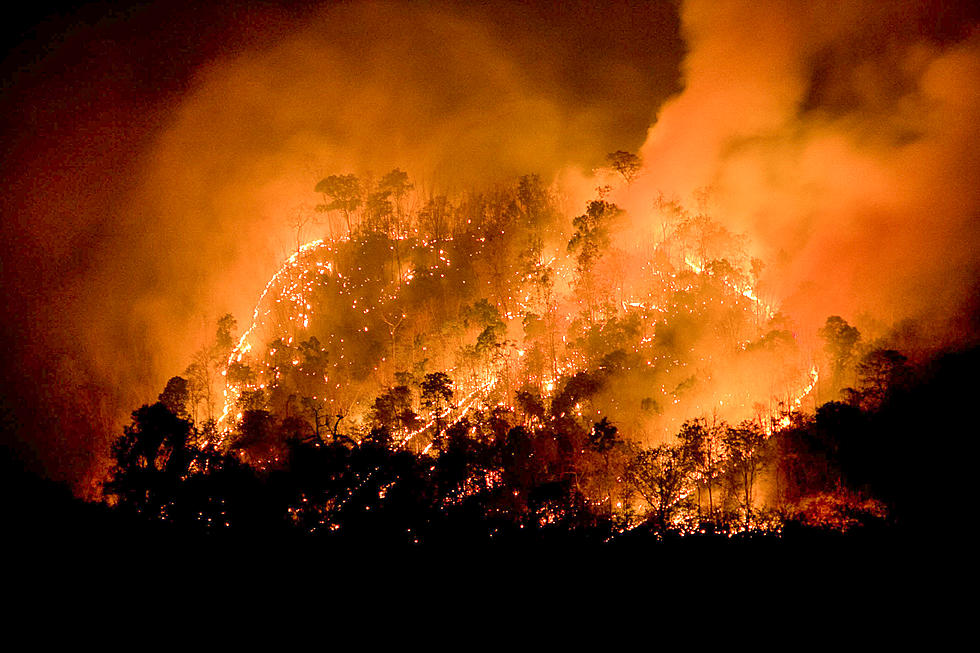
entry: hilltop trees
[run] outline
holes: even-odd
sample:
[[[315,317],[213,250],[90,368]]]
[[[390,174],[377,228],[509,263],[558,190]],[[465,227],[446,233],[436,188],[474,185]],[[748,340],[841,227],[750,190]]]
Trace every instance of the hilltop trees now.
[[[642,161],[638,155],[625,151],[619,150],[607,155],[607,159],[610,163],[610,167],[621,176],[629,185],[639,173],[642,167]]]
[[[348,236],[307,248],[290,257],[269,288],[240,348],[234,349],[234,320],[227,316],[183,376],[171,378],[152,414],[140,415],[118,446],[117,470],[107,491],[124,505],[155,496],[141,511],[176,519],[178,505],[216,516],[198,500],[214,494],[211,471],[235,468],[269,491],[269,509],[292,528],[320,534],[398,524],[391,537],[423,537],[453,522],[480,529],[603,533],[602,538],[643,525],[654,532],[757,528],[773,515],[798,515],[841,486],[857,497],[881,477],[861,472],[869,467],[869,442],[862,434],[868,413],[889,402],[890,388],[903,387],[908,364],[897,351],[860,349],[860,333],[836,315],[821,330],[836,386],[858,372],[846,403],[826,405],[812,421],[798,413],[810,366],[791,326],[754,294],[761,267],[746,257],[744,242],[706,214],[675,209],[660,242],[612,246],[621,210],[601,194],[566,224],[551,191],[532,175],[478,192],[419,201],[408,175],[397,168],[379,179],[338,174],[321,180],[322,212],[343,214]],[[212,420],[222,374],[230,390],[220,426]],[[758,404],[753,421],[736,422],[764,392],[779,396],[768,406]],[[158,454],[141,457],[126,453],[155,443]],[[627,281],[617,269],[643,270]]]
[[[348,234],[352,234],[355,227],[352,221],[355,212],[362,205],[362,190],[360,180],[352,174],[344,175],[331,175],[320,180],[316,185],[314,191],[323,195],[324,202],[316,207],[318,212],[340,211],[345,221]]]
[[[375,185],[361,179],[355,174],[331,175],[320,180],[314,187],[314,191],[322,195],[323,202],[315,207],[321,213],[340,212],[345,222],[348,236],[353,236],[358,226],[356,219],[363,208],[368,230],[383,234],[394,240],[398,240],[407,231],[403,205],[404,199],[413,186],[406,172],[396,168],[382,176]]]

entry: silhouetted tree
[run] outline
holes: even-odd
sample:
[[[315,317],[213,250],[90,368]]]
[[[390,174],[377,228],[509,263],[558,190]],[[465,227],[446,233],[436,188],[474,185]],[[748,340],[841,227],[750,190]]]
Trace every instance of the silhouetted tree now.
[[[131,508],[149,518],[166,520],[176,498],[178,486],[187,473],[193,457],[188,445],[191,428],[190,422],[177,416],[161,402],[151,405],[145,405],[132,414],[132,423],[124,428],[124,434],[112,445],[113,466],[104,487],[106,494],[114,498],[123,506]]]
[[[619,174],[620,174],[627,183],[629,185],[638,174],[643,166],[640,157],[635,154],[625,151],[619,150],[607,155],[607,159],[610,163],[610,167]]]
[[[403,385],[390,388],[375,399],[372,408],[372,413],[375,424],[392,432],[402,429],[414,428],[418,426],[418,419],[412,408],[412,394],[410,389]]]
[[[766,434],[756,422],[746,420],[735,426],[728,426],[725,430],[723,436],[725,449],[729,456],[728,463],[741,482],[741,501],[745,514],[745,522],[747,526],[751,523],[755,481],[768,460],[768,453]]]
[[[360,180],[353,174],[345,175],[331,175],[319,181],[316,185],[314,191],[324,195],[324,203],[316,207],[318,211],[327,212],[325,211],[339,210],[344,217],[349,234],[353,234],[354,228],[352,221],[352,216],[362,203],[362,193]]]
[[[427,238],[437,241],[444,239],[450,234],[452,208],[446,196],[436,196],[427,201],[419,212],[418,217],[419,228],[423,238]]]
[[[173,414],[182,419],[189,419],[187,407],[190,397],[187,380],[180,376],[176,376],[169,379],[163,392],[158,396],[158,400],[166,406]]]
[[[693,470],[693,462],[690,456],[691,448],[679,445],[663,444],[655,447],[639,451],[627,467],[627,474],[630,484],[654,510],[656,523],[661,528],[668,528],[674,515],[684,496],[684,491]]]
[[[426,374],[421,384],[421,395],[420,397],[421,405],[434,413],[437,413],[452,402],[453,394],[452,381],[448,375],[443,372],[435,372]]]
[[[237,426],[237,435],[232,445],[233,450],[243,452],[254,464],[263,465],[273,463],[285,453],[285,439],[279,437],[280,433],[276,417],[270,411],[261,409],[244,410],[242,417]]]
[[[848,402],[867,410],[877,409],[884,401],[891,391],[903,388],[908,384],[911,374],[906,357],[896,350],[876,348],[865,354],[857,365],[858,387],[843,391]]]
[[[595,423],[586,440],[587,445],[590,450],[600,455],[603,464],[598,485],[602,488],[605,495],[606,513],[610,517],[613,512],[613,496],[619,477],[613,471],[612,457],[615,449],[622,447],[624,442],[618,435],[618,428],[611,423],[607,417],[603,417],[600,421]]]
[[[841,316],[829,316],[826,321],[825,325],[818,330],[818,334],[825,342],[825,349],[830,361],[832,372],[832,389],[835,394],[840,390],[845,381],[846,376],[854,360],[857,345],[860,340],[860,333],[857,328],[850,326]]]
[[[237,323],[231,314],[225,314],[219,319],[214,341],[201,347],[193,356],[193,360],[184,373],[187,379],[190,410],[190,415],[194,422],[198,422],[198,408],[203,402],[205,410],[205,420],[215,420],[216,395],[215,382],[220,373],[227,370],[228,360],[234,345],[234,331]]]
[[[228,359],[235,345],[234,338],[234,334],[237,327],[237,322],[231,314],[224,314],[218,321],[214,346],[214,356],[224,364]]]
[[[700,513],[700,487],[706,487],[709,501],[709,520],[714,520],[715,516],[712,488],[724,462],[724,445],[723,436],[725,424],[714,418],[709,422],[705,417],[684,421],[678,436],[696,475],[695,479],[699,494],[698,504]]]
[[[546,411],[540,395],[534,392],[526,391],[519,391],[515,393],[515,402],[524,417],[524,425],[529,426],[536,421],[540,423],[544,421]]]

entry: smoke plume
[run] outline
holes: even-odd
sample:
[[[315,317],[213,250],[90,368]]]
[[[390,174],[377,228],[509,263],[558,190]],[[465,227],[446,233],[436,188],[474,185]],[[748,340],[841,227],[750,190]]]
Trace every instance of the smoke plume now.
[[[446,192],[488,184],[515,174],[539,173],[549,178],[568,163],[587,169],[601,162],[605,151],[638,145],[656,107],[676,89],[680,51],[674,7],[656,4],[609,8],[598,2],[529,6],[505,2],[469,7],[448,3],[349,3],[247,7],[227,1],[206,7],[165,3],[111,11],[93,5],[31,26],[9,50],[5,62],[3,198],[4,339],[4,367],[12,372],[4,388],[5,435],[33,452],[49,476],[74,481],[79,492],[90,495],[104,468],[108,446],[133,408],[156,397],[168,377],[183,371],[193,352],[213,336],[216,318],[229,311],[246,325],[259,290],[300,238],[320,235],[295,227],[320,199],[312,190],[318,180],[328,174],[380,175],[396,167],[409,170],[420,190]]]
[[[645,164],[643,174],[617,199],[635,214],[649,213],[659,192],[692,205],[701,190],[708,189],[708,210],[731,229],[748,234],[758,256],[769,263],[762,285],[808,335],[831,313],[888,324],[904,319],[923,320],[948,331],[950,319],[971,302],[977,276],[980,196],[977,185],[980,96],[975,91],[980,68],[980,38],[969,10],[946,3],[871,3],[691,2],[682,6],[682,33],[689,50],[683,64],[684,91],[662,107],[641,151]]]
[[[479,6],[349,3],[249,8],[223,2],[210,9],[161,4],[103,15],[88,7],[65,20],[49,20],[9,50],[4,67],[2,249],[6,436],[15,431],[51,477],[73,480],[79,493],[89,494],[127,411],[153,398],[213,333],[215,318],[229,311],[244,323],[265,280],[304,235],[300,225],[318,200],[311,189],[323,175],[408,169],[422,191],[451,192],[526,173],[581,179],[581,198],[592,192],[591,171],[613,150],[638,148],[645,164],[640,177],[612,197],[631,213],[635,238],[654,238],[660,226],[653,203],[661,193],[687,203],[706,187],[710,213],[731,230],[748,234],[755,255],[768,262],[762,284],[807,335],[828,315],[869,316],[888,324],[907,317],[943,324],[972,300],[977,277],[978,213],[980,36],[971,3],[931,2],[743,2],[637,3],[491,3]]]

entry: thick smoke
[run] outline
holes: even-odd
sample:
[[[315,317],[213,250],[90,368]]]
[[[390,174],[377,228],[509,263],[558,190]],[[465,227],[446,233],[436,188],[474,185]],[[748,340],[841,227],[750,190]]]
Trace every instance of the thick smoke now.
[[[807,335],[831,314],[889,324],[909,317],[940,328],[944,337],[961,338],[963,333],[950,333],[950,319],[973,299],[980,241],[980,191],[977,186],[980,99],[975,84],[980,77],[980,36],[970,12],[949,3],[874,3],[694,2],[682,6],[682,32],[689,51],[683,65],[684,91],[662,107],[641,151],[646,166],[640,178],[617,198],[635,214],[649,214],[659,192],[693,206],[700,190],[709,189],[709,211],[734,231],[748,233],[758,256],[769,262],[762,284]]]
[[[662,193],[686,203],[707,186],[712,216],[750,237],[756,255],[769,262],[762,284],[808,335],[831,313],[854,319],[864,310],[887,324],[906,317],[944,321],[970,299],[978,270],[978,159],[980,44],[968,3],[813,3],[687,2],[680,9],[683,91],[675,96],[681,51],[673,2],[648,5],[490,3],[481,7],[355,3],[296,10],[183,11],[170,29],[202,38],[158,38],[169,17],[162,3],[147,14],[114,14],[37,46],[4,82],[3,239],[4,367],[9,370],[4,415],[33,447],[50,475],[75,481],[77,489],[99,475],[106,448],[129,410],[153,398],[213,333],[215,318],[228,311],[246,323],[256,296],[282,257],[297,246],[296,222],[318,201],[311,191],[319,177],[334,173],[382,174],[397,166],[409,171],[422,191],[453,191],[528,172],[551,177],[563,169],[584,180],[574,211],[595,185],[585,173],[615,149],[637,149],[654,113],[656,118],[640,151],[646,164],[640,177],[612,198],[631,212],[634,237],[653,239],[660,229],[653,202]],[[161,65],[173,56],[185,61],[190,73]]]
[[[450,192],[529,172],[550,176],[569,163],[589,170],[614,148],[637,146],[656,107],[676,89],[680,52],[675,11],[671,5],[610,8],[587,2],[570,9],[562,3],[537,8],[508,3],[479,6],[352,3],[290,9],[190,6],[169,16],[166,3],[100,16],[96,8],[39,26],[5,63],[7,150],[4,155],[3,238],[5,337],[14,345],[2,354],[10,374],[3,416],[36,453],[50,476],[75,480],[77,489],[99,477],[108,445],[133,407],[154,399],[169,376],[182,372],[194,351],[213,336],[216,317],[231,311],[246,327],[256,295],[299,237],[317,237],[315,228],[299,234],[293,224],[320,199],[311,191],[321,176],[337,173],[382,174],[397,166],[410,171],[420,190]]]

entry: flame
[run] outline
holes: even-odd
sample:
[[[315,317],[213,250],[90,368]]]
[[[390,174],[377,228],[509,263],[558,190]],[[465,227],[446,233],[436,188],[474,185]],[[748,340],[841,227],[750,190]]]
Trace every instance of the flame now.
[[[329,245],[322,239],[317,239],[304,244],[286,260],[267,282],[256,303],[248,329],[243,333],[226,361],[226,367],[242,361],[244,356],[253,350],[252,340],[258,330],[263,327],[272,309],[262,310],[267,297],[271,291],[292,275],[292,282],[281,291],[279,301],[285,295],[297,310],[289,319],[307,329],[312,314],[311,293],[316,277],[332,273],[334,268],[333,263],[314,260],[307,266],[304,261],[310,255],[324,249],[329,249]],[[224,426],[223,431],[225,436],[230,427],[227,423],[227,419],[242,391],[256,389],[255,386],[231,383],[226,380],[226,386],[223,392],[224,402],[218,424]],[[306,279],[310,271],[316,273],[313,277]],[[239,412],[237,419],[242,418]]]

